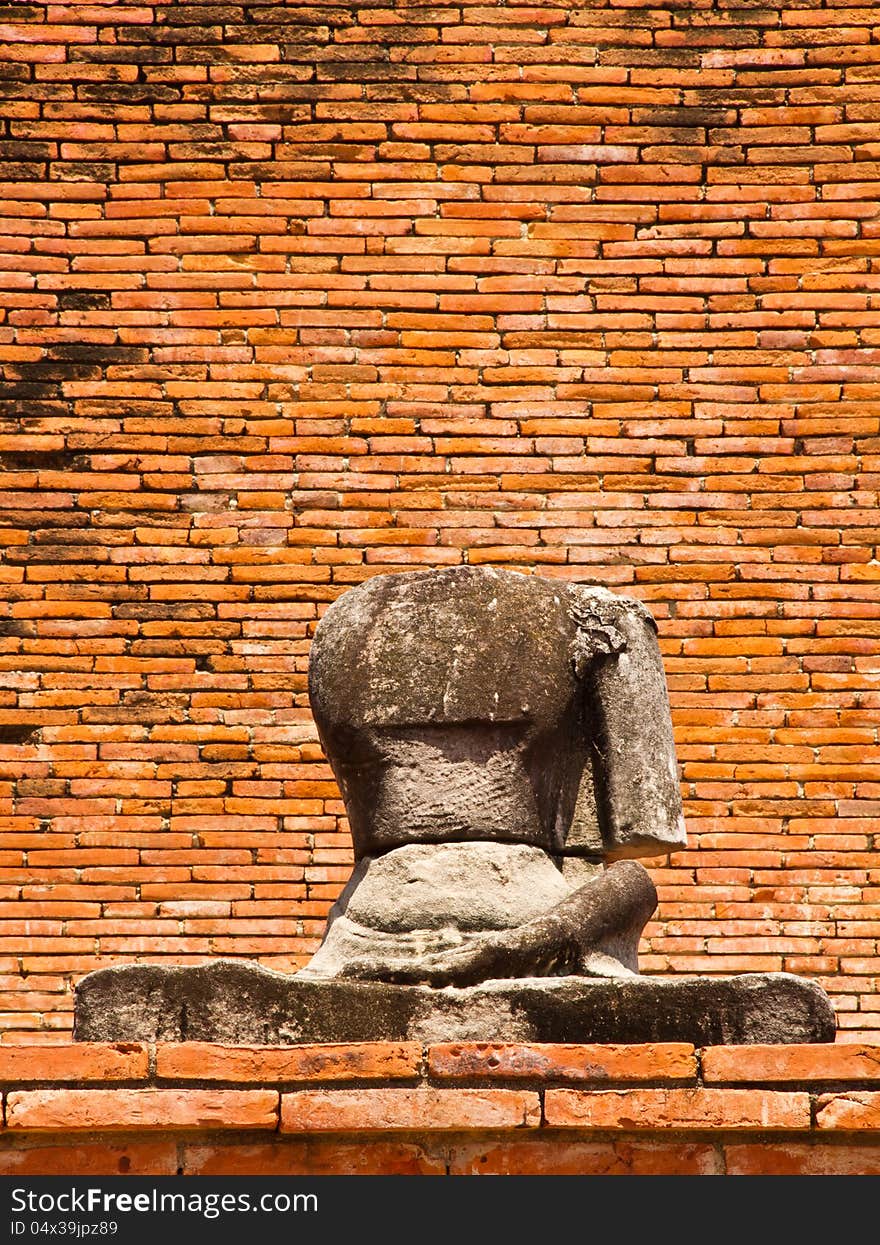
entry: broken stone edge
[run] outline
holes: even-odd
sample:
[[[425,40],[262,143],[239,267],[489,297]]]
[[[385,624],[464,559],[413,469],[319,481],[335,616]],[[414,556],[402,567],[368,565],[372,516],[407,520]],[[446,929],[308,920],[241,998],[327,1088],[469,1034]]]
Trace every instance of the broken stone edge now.
[[[123,965],[98,970],[83,978],[76,989],[74,1040],[82,1042],[211,1042],[233,1045],[270,1045],[401,1040],[590,1043],[688,1042],[694,1046],[821,1043],[834,1042],[836,1023],[828,996],[815,982],[789,974],[747,974],[724,978],[633,978],[621,980],[569,977],[492,981],[468,988],[435,988],[339,980],[316,981],[276,972],[251,961],[219,960],[199,966]]]

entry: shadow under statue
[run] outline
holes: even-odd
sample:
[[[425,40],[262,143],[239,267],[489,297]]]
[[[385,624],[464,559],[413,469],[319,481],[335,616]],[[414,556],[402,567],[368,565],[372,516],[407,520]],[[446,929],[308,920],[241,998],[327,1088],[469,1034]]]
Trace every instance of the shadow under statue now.
[[[125,964],[85,976],[77,988],[74,1038],[81,1040],[194,1040],[270,1044],[401,1039],[581,1042],[680,1040],[697,1045],[832,1041],[836,1026],[828,998],[816,983],[783,973],[714,978],[645,978],[638,976],[637,942],[658,901],[650,875],[635,857],[665,854],[686,842],[666,683],[653,620],[641,603],[609,592],[491,568],[461,567],[376,577],[341,596],[319,622],[310,655],[309,693],[321,740],[343,795],[354,842],[355,870],[330,914],[323,942],[308,965],[294,976],[273,972],[251,962],[224,960],[191,968]]]

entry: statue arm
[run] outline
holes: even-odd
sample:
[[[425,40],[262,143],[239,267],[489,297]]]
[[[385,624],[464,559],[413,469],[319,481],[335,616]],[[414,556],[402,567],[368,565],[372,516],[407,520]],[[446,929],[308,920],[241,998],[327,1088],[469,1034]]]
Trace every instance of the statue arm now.
[[[583,680],[586,702],[585,727],[590,736],[597,807],[605,854],[611,859],[661,854],[685,845],[686,837],[666,680],[654,620],[639,602],[598,589],[578,588],[572,590],[578,633],[573,655],[576,671]]]

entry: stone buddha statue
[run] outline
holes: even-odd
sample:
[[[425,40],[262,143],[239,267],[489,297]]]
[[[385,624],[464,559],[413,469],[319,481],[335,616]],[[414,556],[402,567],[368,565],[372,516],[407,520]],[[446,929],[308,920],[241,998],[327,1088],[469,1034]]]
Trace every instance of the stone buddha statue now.
[[[829,999],[817,984],[785,973],[663,979],[638,976],[637,941],[656,904],[654,885],[637,857],[668,852],[686,842],[666,687],[653,621],[642,604],[609,592],[500,570],[465,567],[377,577],[344,593],[328,610],[316,630],[310,658],[310,697],[320,736],[345,800],[357,859],[351,878],[330,914],[323,942],[305,969],[289,976],[248,961],[221,959],[205,965],[118,964],[91,972],[77,986],[74,1037],[80,1041],[217,1041],[251,1044],[371,1041],[688,1042],[694,1045],[832,1041],[836,1027]]]
[[[638,938],[657,901],[648,872],[632,858],[667,852],[686,843],[666,684],[653,620],[643,604],[606,591],[491,568],[463,567],[376,577],[342,595],[326,612],[315,633],[309,668],[310,699],[321,739],[345,800],[357,860],[353,875],[330,915],[324,941],[299,978],[353,978],[412,984],[469,985],[491,978],[573,975],[626,976],[637,970]]]

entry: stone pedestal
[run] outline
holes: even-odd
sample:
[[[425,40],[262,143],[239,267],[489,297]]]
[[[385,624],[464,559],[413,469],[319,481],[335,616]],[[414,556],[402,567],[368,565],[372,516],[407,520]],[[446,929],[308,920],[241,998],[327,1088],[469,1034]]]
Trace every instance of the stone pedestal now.
[[[83,979],[77,993],[75,1039],[82,1041],[201,1041],[269,1045],[376,1040],[445,1041],[631,1042],[675,1041],[701,1045],[728,1045],[827,1042],[834,1039],[835,1021],[826,995],[816,984],[788,974],[744,975],[727,978],[683,978],[664,981],[636,976],[616,980],[576,977],[537,978],[487,982],[475,987],[446,989],[338,980],[318,981],[272,972],[255,963],[222,960],[198,967],[123,966],[99,970]]]

